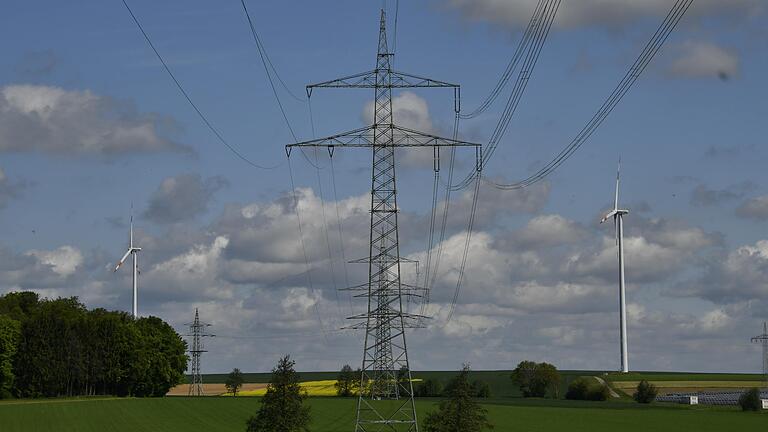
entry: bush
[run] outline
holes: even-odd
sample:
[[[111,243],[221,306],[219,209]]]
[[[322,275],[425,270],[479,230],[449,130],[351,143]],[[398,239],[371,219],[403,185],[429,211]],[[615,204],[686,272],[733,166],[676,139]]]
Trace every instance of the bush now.
[[[641,380],[637,387],[636,391],[633,395],[633,399],[639,403],[647,404],[654,401],[658,393],[656,386],[652,384],[645,380]]]
[[[571,400],[605,401],[609,396],[609,391],[606,385],[602,385],[586,378],[580,377],[570,383],[565,398]]]
[[[743,393],[740,397],[738,402],[743,411],[758,411],[762,409],[762,405],[760,391],[758,388],[751,388]]]
[[[446,389],[447,398],[439,403],[438,410],[427,413],[422,424],[424,432],[445,432],[449,431],[478,432],[494,428],[486,419],[487,411],[473,399],[474,390],[469,381],[469,366],[465,365],[456,377],[452,379]]]

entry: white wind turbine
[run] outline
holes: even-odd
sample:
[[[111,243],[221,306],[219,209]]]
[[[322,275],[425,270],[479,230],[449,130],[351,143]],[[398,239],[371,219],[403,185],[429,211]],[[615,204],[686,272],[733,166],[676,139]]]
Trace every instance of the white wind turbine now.
[[[142,248],[134,246],[133,239],[133,218],[131,215],[130,223],[129,246],[127,251],[117,264],[114,270],[115,273],[123,264],[131,254],[133,261],[132,288],[133,288],[132,295],[132,314],[134,319],[138,318],[137,303],[137,290],[138,268],[138,253]]]
[[[620,160],[617,171],[615,197],[614,204],[614,208],[601,219],[601,224],[612,218],[614,219],[616,243],[618,247],[619,283],[620,332],[621,352],[621,371],[625,373],[629,371],[628,361],[627,338],[626,307],[625,277],[624,268],[623,233],[623,216],[630,212],[625,209],[619,209],[618,205],[619,191],[620,167]]]

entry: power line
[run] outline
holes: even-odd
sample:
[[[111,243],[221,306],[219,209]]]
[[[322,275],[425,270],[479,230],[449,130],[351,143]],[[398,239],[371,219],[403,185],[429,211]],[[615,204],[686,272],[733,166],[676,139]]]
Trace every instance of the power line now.
[[[178,89],[206,126],[217,138],[231,152],[240,159],[250,165],[256,168],[270,170],[282,166],[282,163],[272,166],[265,166],[255,163],[244,155],[235,147],[229,143],[207,118],[200,109],[193,101],[188,93],[181,84],[153,43],[151,39],[130,7],[126,0],[121,0],[128,11],[136,25],[162,65],[175,84]]]
[[[475,109],[466,114],[461,115],[461,119],[468,119],[475,118],[489,108],[499,95],[511,77],[526,47],[527,47],[541,14],[541,10],[544,4],[544,0],[540,0],[535,8],[530,20],[516,49],[505,70],[497,83],[483,102]]]
[[[625,96],[658,52],[692,4],[694,0],[678,0],[672,8],[638,57],[628,70],[625,75],[613,91],[590,120],[581,130],[572,141],[549,162],[534,174],[520,181],[509,184],[499,183],[485,180],[500,190],[514,190],[530,186],[542,180],[554,171],[576,152],[594,133]]]

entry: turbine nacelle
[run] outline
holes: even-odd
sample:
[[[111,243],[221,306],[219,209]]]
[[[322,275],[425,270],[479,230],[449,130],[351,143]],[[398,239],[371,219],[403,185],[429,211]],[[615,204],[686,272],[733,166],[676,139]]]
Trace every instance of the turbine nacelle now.
[[[141,251],[141,247],[130,247],[124,255],[119,261],[113,271],[114,272],[116,272],[124,263],[127,258],[132,254]]]

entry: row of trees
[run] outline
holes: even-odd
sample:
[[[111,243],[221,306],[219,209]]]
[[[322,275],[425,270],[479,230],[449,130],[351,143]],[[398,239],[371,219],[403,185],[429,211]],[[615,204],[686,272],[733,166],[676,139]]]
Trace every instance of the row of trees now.
[[[134,319],[126,313],[99,309],[89,310],[75,298],[42,299],[34,292],[18,292],[0,296],[0,397],[41,397],[103,395],[132,396],[164,396],[171,387],[182,382],[187,364],[186,344],[173,328],[157,317]]]

